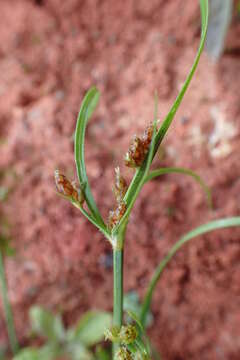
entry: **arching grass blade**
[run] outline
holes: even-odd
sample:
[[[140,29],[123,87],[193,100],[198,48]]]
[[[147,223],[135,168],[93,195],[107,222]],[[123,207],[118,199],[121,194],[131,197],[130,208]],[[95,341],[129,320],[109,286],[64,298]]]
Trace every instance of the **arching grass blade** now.
[[[168,253],[164,258],[159,264],[153,276],[149,286],[145,297],[143,303],[140,317],[140,321],[144,327],[146,324],[146,317],[150,308],[151,301],[152,299],[153,293],[160,278],[163,272],[167,265],[180,248],[192,239],[200,235],[202,235],[212,231],[225,228],[234,227],[240,226],[240,217],[230,217],[232,218],[219,219],[200,226],[189,232],[185,235],[180,238],[180,240],[175,243]]]
[[[154,153],[156,153],[171,124],[176,113],[180,105],[188,87],[196,70],[198,64],[200,59],[201,54],[203,50],[206,38],[208,25],[208,0],[200,0],[201,16],[202,27],[201,36],[200,42],[196,57],[192,67],[183,86],[169,112],[162,124],[157,134],[156,139],[155,149]]]
[[[201,14],[201,20],[202,26],[201,37],[199,47],[194,62],[185,82],[174,103],[169,112],[158,131],[156,136],[152,160],[158,149],[158,148],[167,132],[179,107],[193,76],[195,72],[200,59],[201,54],[203,50],[207,32],[208,18],[208,0],[200,0]],[[124,199],[127,205],[132,207],[140,188],[139,184],[142,180],[145,173],[146,162],[144,162],[141,167],[137,170],[133,179],[129,187]]]
[[[106,227],[98,209],[92,194],[89,183],[86,171],[85,161],[84,154],[85,138],[85,134],[87,123],[98,103],[99,97],[99,91],[93,86],[87,93],[84,98],[81,107],[78,117],[76,126],[75,135],[75,159],[78,177],[81,186],[82,186],[87,204],[93,216],[99,224],[104,228]]]
[[[212,205],[212,201],[211,192],[209,188],[199,175],[189,169],[174,167],[170,167],[168,168],[162,168],[154,170],[148,175],[145,182],[147,182],[159,176],[168,174],[173,173],[178,173],[190,176],[191,177],[201,186],[206,195],[208,204],[211,209]]]

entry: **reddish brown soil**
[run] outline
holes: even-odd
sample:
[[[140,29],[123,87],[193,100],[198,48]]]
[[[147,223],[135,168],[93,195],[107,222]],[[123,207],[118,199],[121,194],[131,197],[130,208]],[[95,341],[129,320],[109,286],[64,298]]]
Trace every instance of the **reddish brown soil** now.
[[[17,173],[16,187],[3,209],[12,226],[12,235],[17,253],[15,259],[6,261],[11,298],[19,337],[23,342],[27,334],[27,311],[32,304],[39,303],[53,309],[62,311],[66,324],[71,324],[88,308],[111,309],[112,283],[112,270],[109,262],[110,246],[95,229],[69,204],[56,196],[53,179],[54,168],[59,168],[74,178],[73,140],[72,136],[80,103],[86,90],[94,83],[100,88],[102,95],[100,105],[93,120],[88,127],[86,143],[86,159],[88,172],[95,197],[105,218],[114,201],[111,190],[115,165],[123,165],[122,158],[134,133],[140,132],[153,117],[153,95],[156,88],[159,94],[159,106],[161,119],[166,114],[192,63],[199,39],[200,30],[198,1],[131,0],[113,1],[87,0],[50,1],[1,0],[0,45],[0,129],[2,138],[0,165],[2,169],[11,168]],[[198,186],[192,180],[182,176],[166,176],[145,186],[136,204],[129,225],[125,255],[125,290],[137,289],[142,296],[155,266],[180,235],[190,229],[209,220],[225,216],[240,215],[240,199],[239,134],[240,104],[239,97],[240,65],[238,51],[240,44],[240,22],[235,18],[228,40],[228,50],[219,63],[214,66],[204,54],[194,80],[164,144],[165,158],[157,163],[163,165],[184,166],[198,171],[213,190],[214,210],[210,211]],[[154,324],[149,333],[165,360],[221,360],[240,359],[240,231],[236,229],[213,233],[194,241],[177,255],[162,278],[153,302]],[[3,316],[0,317],[1,338],[6,337]],[[219,130],[217,124],[223,120],[225,128]],[[129,181],[133,171],[124,170]]]

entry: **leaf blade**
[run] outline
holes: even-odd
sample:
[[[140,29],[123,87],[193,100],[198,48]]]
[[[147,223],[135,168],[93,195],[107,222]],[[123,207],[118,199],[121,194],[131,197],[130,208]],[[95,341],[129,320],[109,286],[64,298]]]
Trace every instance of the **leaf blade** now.
[[[205,193],[209,207],[212,208],[212,199],[211,192],[209,188],[204,181],[198,174],[193,171],[189,169],[183,168],[174,167],[170,167],[168,168],[162,168],[154,170],[148,175],[145,182],[149,181],[156,177],[167,174],[174,173],[178,173],[190,176],[191,177],[199,184]]]
[[[158,148],[165,136],[170,126],[179,107],[182,101],[188,87],[192,79],[198,65],[200,58],[201,54],[203,50],[206,38],[208,25],[208,0],[200,0],[201,16],[201,20],[202,26],[200,42],[199,46],[194,62],[186,79],[177,97],[168,114],[162,124],[159,130],[156,138],[156,142],[154,154],[156,154]]]
[[[84,97],[79,113],[76,125],[74,146],[75,160],[78,178],[81,186],[84,187],[84,193],[87,204],[89,208],[96,220],[102,227],[106,227],[93,197],[90,187],[86,171],[84,151],[85,143],[85,136],[86,128],[88,121],[97,105],[100,96],[99,92],[95,87],[91,87]]]
[[[206,224],[200,226],[192,230],[186,234],[181,237],[172,247],[168,253],[159,264],[155,271],[149,286],[143,302],[140,319],[145,328],[146,322],[146,316],[150,308],[151,301],[152,299],[153,293],[160,278],[163,272],[167,265],[180,248],[189,241],[200,235],[202,235],[215,230],[232,227],[236,227],[240,226],[240,217],[233,217],[229,218],[226,218],[212,221]]]
[[[201,16],[201,22],[202,28],[200,42],[198,50],[195,59],[188,75],[174,103],[156,135],[156,138],[152,160],[155,155],[171,124],[179,106],[180,106],[181,102],[188,87],[195,72],[201,56],[206,38],[208,21],[208,0],[200,0]],[[140,184],[144,175],[146,163],[144,162],[143,164],[136,172],[129,187],[124,199],[127,205],[127,207],[131,206],[131,209],[139,192],[141,188]]]
[[[59,315],[55,315],[39,306],[32,306],[29,313],[30,316],[31,326],[34,333],[40,336],[47,337],[49,341],[57,342],[61,342],[65,335],[65,330],[60,316]]]
[[[97,311],[89,311],[83,315],[79,322],[75,328],[72,333],[72,339],[79,340],[83,344],[88,347],[94,345],[104,339],[104,330],[111,327],[112,318],[111,314],[107,312]]]

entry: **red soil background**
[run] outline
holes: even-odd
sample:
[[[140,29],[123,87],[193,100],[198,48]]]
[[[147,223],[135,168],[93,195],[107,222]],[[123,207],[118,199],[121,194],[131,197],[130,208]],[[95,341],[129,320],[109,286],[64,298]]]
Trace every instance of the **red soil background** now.
[[[164,117],[184,80],[193,60],[199,40],[200,30],[198,1],[130,0],[115,1],[87,0],[50,1],[2,0],[0,6],[1,13],[0,32],[0,124],[1,148],[0,166],[2,170],[11,169],[16,173],[15,188],[1,210],[11,225],[11,236],[18,255],[7,261],[7,273],[18,334],[23,344],[27,340],[29,306],[37,303],[62,313],[65,324],[70,326],[88,308],[111,309],[112,287],[111,250],[109,245],[95,229],[69,204],[56,196],[53,177],[54,169],[59,168],[71,177],[75,177],[72,137],[80,104],[86,90],[94,84],[102,91],[100,104],[87,130],[86,143],[86,160],[89,177],[97,203],[105,217],[115,202],[111,191],[115,167],[119,164],[129,182],[133,172],[124,168],[122,158],[134,133],[140,133],[153,116],[154,90],[158,90],[160,119]],[[143,295],[154,268],[181,234],[207,221],[225,216],[240,215],[240,169],[239,165],[240,127],[239,75],[240,21],[235,15],[227,41],[227,49],[218,64],[213,64],[204,53],[196,75],[164,143],[164,158],[156,161],[155,166],[185,166],[198,172],[210,186],[213,194],[214,208],[209,210],[201,190],[192,180],[180,175],[166,176],[146,185],[137,201],[129,224],[125,255],[125,291],[136,289]],[[155,319],[149,334],[165,360],[199,359],[203,360],[240,359],[240,230],[232,229],[213,233],[195,240],[181,251],[168,267],[155,294],[152,309]],[[0,332],[2,342],[6,341],[5,323],[1,313]]]

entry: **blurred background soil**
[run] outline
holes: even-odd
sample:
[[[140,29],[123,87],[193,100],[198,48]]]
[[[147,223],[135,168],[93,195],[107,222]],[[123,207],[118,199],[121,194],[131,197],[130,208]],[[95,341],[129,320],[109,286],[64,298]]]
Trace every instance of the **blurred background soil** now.
[[[55,168],[61,169],[71,178],[76,179],[73,150],[73,136],[78,110],[84,94],[93,83],[102,91],[100,104],[87,130],[86,143],[86,160],[88,173],[96,200],[105,218],[115,202],[111,191],[115,167],[119,165],[129,182],[133,172],[123,167],[123,158],[133,134],[142,132],[145,126],[152,120],[154,111],[154,90],[159,93],[159,117],[163,119],[182,84],[193,61],[199,41],[200,29],[198,1],[130,0],[115,1],[111,0],[69,0],[64,2],[59,0],[1,0],[0,45],[0,170],[13,173],[12,190],[1,210],[10,225],[12,244],[16,250],[16,257],[7,260],[7,273],[18,334],[23,345],[28,335],[28,312],[30,305],[38,303],[56,311],[61,311],[66,325],[74,324],[82,313],[89,308],[112,309],[112,263],[110,246],[86,219],[67,202],[56,196],[53,175]],[[196,75],[163,145],[163,156],[155,161],[154,166],[183,166],[197,171],[212,188],[214,208],[210,211],[200,188],[192,180],[181,175],[165,176],[146,185],[137,201],[130,220],[125,253],[125,292],[136,289],[143,295],[154,268],[181,234],[209,220],[225,216],[240,215],[240,172],[239,159],[240,137],[240,98],[239,94],[240,72],[240,20],[235,16],[228,36],[225,53],[218,63],[214,65],[204,53]],[[162,278],[153,301],[154,324],[150,330],[151,337],[165,360],[203,360],[240,359],[240,231],[232,228],[196,239],[177,255]],[[6,341],[5,323],[1,312],[0,323],[1,342]]]

